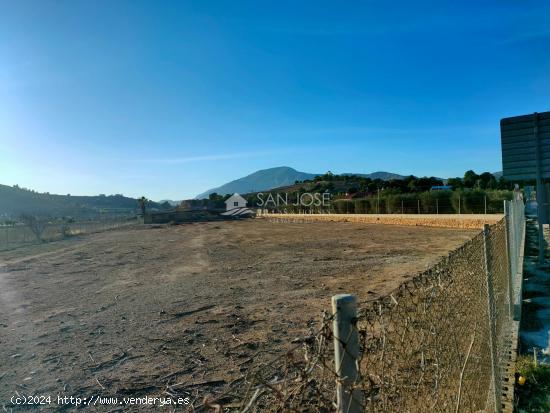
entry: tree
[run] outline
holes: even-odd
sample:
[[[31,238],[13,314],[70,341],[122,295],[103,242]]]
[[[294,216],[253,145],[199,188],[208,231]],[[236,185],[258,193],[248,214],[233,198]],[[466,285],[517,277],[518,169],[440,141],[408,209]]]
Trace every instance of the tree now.
[[[479,176],[480,180],[480,185],[481,189],[496,189],[498,184],[496,179],[492,173],[488,172],[484,172]]]
[[[29,227],[29,228],[33,233],[36,237],[39,242],[42,242],[42,235],[44,231],[45,227],[45,222],[34,215],[27,214],[23,214],[19,216],[19,220]]]
[[[138,199],[138,203],[141,210],[142,215],[144,215],[146,211],[146,207],[148,200],[146,197],[142,196],[142,197]]]
[[[224,201],[224,197],[223,196],[218,194],[215,192],[214,192],[209,195],[209,200],[211,201],[218,202],[222,202]]]
[[[449,178],[447,181],[447,185],[451,186],[454,189],[459,189],[463,188],[463,182],[461,178],[457,177],[455,178]]]
[[[463,182],[465,187],[468,188],[474,188],[474,187],[477,183],[480,177],[473,170],[469,170],[465,172]]]

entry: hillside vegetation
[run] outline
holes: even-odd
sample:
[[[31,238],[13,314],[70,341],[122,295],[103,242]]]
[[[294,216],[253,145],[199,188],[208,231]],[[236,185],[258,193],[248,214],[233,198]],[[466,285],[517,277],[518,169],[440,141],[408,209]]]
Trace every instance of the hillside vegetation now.
[[[289,203],[283,206],[277,205],[265,205],[269,209],[291,212],[312,210],[317,212],[350,213],[494,213],[502,212],[503,200],[512,198],[513,184],[501,177],[497,178],[488,171],[478,175],[472,170],[465,172],[463,177],[451,178],[445,182],[439,178],[409,176],[398,179],[373,179],[358,175],[336,175],[329,172],[311,179],[296,182],[292,185],[270,190],[271,194],[285,194],[288,198]],[[331,208],[315,207],[308,207],[292,205],[302,193],[331,193]],[[258,206],[258,193],[246,194],[249,205]],[[449,190],[433,190],[433,187],[441,186],[445,183],[449,186]]]
[[[78,196],[66,195],[58,195],[47,193],[40,193],[27,189],[13,186],[0,185],[0,220],[16,219],[23,214],[30,214],[43,217],[67,217],[91,219],[102,217],[124,216],[133,215],[138,212],[139,206],[136,199],[119,195]],[[153,202],[148,202],[148,208],[161,208],[162,206]]]

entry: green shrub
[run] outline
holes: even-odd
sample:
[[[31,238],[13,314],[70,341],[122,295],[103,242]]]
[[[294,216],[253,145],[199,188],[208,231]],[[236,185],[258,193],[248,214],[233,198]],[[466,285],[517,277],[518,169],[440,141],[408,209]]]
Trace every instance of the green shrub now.
[[[487,213],[503,213],[503,201],[512,199],[513,195],[512,191],[506,190],[486,190],[487,198]]]
[[[521,413],[526,412],[550,412],[550,365],[538,364],[536,367],[532,357],[523,356],[518,358],[516,365],[517,375],[525,377],[525,381],[524,385],[516,384],[516,405],[517,411]]]
[[[354,213],[354,203],[350,200],[344,199],[340,199],[333,202],[332,205],[333,208],[335,213],[343,214],[350,213]]]
[[[354,207],[355,213],[360,214],[366,214],[370,212],[371,212],[370,204],[368,199],[358,199],[354,201]]]

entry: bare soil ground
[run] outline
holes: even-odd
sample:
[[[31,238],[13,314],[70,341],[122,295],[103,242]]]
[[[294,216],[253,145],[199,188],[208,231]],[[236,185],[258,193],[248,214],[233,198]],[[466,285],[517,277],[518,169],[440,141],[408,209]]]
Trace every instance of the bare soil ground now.
[[[331,295],[344,292],[355,293],[363,301],[389,292],[407,278],[424,269],[471,237],[476,231],[439,228],[373,225],[339,222],[275,223],[258,219],[232,222],[200,223],[176,226],[146,227],[110,231],[53,243],[33,246],[0,253],[0,402],[9,408],[9,399],[14,394],[71,395],[83,397],[101,393],[135,396],[162,395],[167,383],[180,383],[220,385],[236,379],[257,362],[280,355],[294,338],[302,336],[312,323],[316,323],[323,309],[329,309]]]

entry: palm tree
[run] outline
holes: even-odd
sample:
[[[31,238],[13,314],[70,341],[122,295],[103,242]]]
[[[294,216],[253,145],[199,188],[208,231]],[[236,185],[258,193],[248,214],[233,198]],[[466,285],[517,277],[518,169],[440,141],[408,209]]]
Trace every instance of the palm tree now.
[[[146,197],[142,196],[142,197],[138,199],[138,203],[142,213],[142,215],[145,215],[146,207],[148,200]]]

